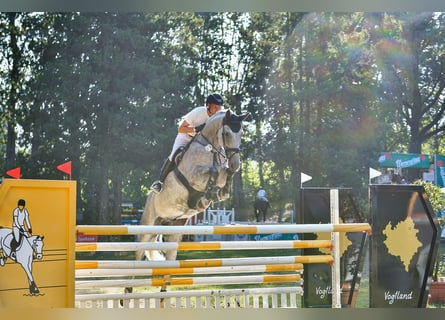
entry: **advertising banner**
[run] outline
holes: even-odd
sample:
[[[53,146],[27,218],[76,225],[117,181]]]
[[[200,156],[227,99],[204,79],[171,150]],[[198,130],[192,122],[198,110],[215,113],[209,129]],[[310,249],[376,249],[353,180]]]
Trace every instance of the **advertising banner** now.
[[[428,283],[432,280],[433,262],[437,253],[439,241],[439,226],[424,190],[423,186],[415,185],[370,185],[371,205],[372,231],[370,253],[370,307],[383,308],[401,308],[405,307],[420,308],[426,307],[428,295]]]
[[[401,153],[385,152],[381,152],[378,160],[380,167],[394,168],[398,168],[402,169],[405,168],[428,169],[430,166],[430,155],[419,154]]]
[[[364,258],[364,248],[367,241],[367,234],[362,232],[349,232],[340,234],[340,254],[341,258],[340,263],[341,266],[340,275],[342,287],[342,307],[354,307],[359,287]],[[303,307],[332,307],[332,279],[331,266],[327,264],[304,264],[304,280],[303,287],[304,291],[302,303]],[[314,224],[323,223],[331,223],[330,200],[330,188],[301,188],[301,198],[300,215],[298,223]],[[351,189],[339,189],[339,201],[340,223],[358,223],[363,222],[361,217],[353,200]],[[299,235],[302,240],[324,240],[331,239],[331,233],[304,233]],[[303,249],[303,255],[310,255],[331,254],[330,249]]]

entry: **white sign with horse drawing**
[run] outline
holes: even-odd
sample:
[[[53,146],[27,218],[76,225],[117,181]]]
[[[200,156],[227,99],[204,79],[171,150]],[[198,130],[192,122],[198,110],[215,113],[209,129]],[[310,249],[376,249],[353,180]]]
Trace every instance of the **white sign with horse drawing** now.
[[[75,181],[29,180],[14,180],[6,179],[0,186],[0,307],[72,307],[74,303],[74,250],[73,243],[75,220]]]

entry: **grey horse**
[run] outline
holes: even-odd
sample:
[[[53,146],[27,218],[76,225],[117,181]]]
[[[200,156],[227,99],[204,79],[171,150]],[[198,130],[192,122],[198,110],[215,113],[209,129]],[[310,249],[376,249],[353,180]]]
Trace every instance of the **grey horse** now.
[[[174,169],[168,174],[165,180],[162,192],[158,193],[149,193],[141,219],[141,225],[185,225],[190,218],[206,209],[214,202],[222,201],[229,198],[233,177],[240,167],[240,146],[243,133],[242,123],[250,114],[237,115],[229,110],[223,110],[213,115],[206,123],[204,127],[175,159],[176,164]],[[159,257],[155,251],[138,251],[135,258],[141,261],[144,257],[150,260],[158,260]],[[182,240],[182,235],[165,235],[162,240],[176,242]],[[147,235],[140,236],[140,242],[156,241],[158,235]],[[177,251],[168,251],[165,255],[166,260],[176,260]]]

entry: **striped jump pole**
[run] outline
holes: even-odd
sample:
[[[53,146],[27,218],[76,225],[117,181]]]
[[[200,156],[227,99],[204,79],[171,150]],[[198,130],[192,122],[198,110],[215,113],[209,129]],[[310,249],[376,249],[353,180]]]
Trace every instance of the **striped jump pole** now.
[[[129,225],[80,225],[76,227],[77,232],[87,235],[129,235],[152,234],[162,234],[166,235],[175,234],[191,235],[204,234],[256,234],[279,233],[306,233],[329,232],[371,232],[371,226],[367,223],[344,223],[342,224],[300,224],[278,225],[254,225],[250,226],[242,225],[205,226],[151,226],[139,225],[135,226]]]
[[[248,266],[268,264],[277,264],[314,263],[324,263],[333,264],[333,257],[329,255],[308,255],[306,256],[286,256],[264,257],[225,258],[219,259],[191,259],[185,260],[141,261],[129,260],[125,261],[115,260],[102,260],[98,261],[94,260],[75,260],[75,269],[130,269],[143,269],[166,268],[187,268],[210,267],[235,266]]]
[[[76,289],[82,289],[93,288],[126,287],[163,286],[196,285],[218,285],[241,284],[279,283],[288,282],[301,282],[301,274],[275,274],[273,275],[257,275],[235,276],[196,277],[194,278],[170,278],[148,279],[136,279],[96,280],[76,281]]]
[[[214,250],[238,250],[261,249],[297,249],[320,248],[332,248],[332,242],[329,240],[295,240],[293,241],[283,240],[281,241],[237,241],[215,242],[110,242],[76,243],[76,252],[95,251],[127,251],[150,250],[175,250],[179,251]]]
[[[299,263],[297,264],[269,265],[237,266],[210,267],[192,268],[168,268],[146,269],[80,269],[75,271],[75,276],[79,278],[98,277],[112,277],[135,276],[153,276],[176,275],[204,275],[213,274],[236,273],[267,273],[278,272],[303,271],[303,264]]]

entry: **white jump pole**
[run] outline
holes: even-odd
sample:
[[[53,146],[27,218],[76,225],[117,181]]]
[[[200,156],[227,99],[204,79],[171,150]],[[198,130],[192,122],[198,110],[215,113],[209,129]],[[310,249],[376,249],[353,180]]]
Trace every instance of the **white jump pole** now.
[[[333,249],[332,253],[334,262],[331,270],[332,284],[333,288],[332,293],[332,308],[341,308],[341,292],[340,279],[340,250],[339,246],[340,242],[339,232],[331,232],[331,241],[333,245]],[[339,224],[339,189],[330,189],[330,206],[331,224]]]
[[[129,260],[125,261],[115,260],[102,260],[98,261],[84,260],[75,260],[75,269],[126,269],[130,268],[135,269],[166,268],[186,268],[209,267],[234,266],[247,266],[267,264],[283,264],[306,263],[326,263],[331,264],[333,263],[333,259],[331,255],[313,255],[309,256],[286,256],[264,257],[225,258],[221,259],[200,259],[178,260],[159,260],[141,261]]]
[[[234,225],[212,226],[170,226],[126,225],[119,226],[115,225],[78,225],[76,228],[78,232],[87,235],[126,235],[149,234],[161,234],[165,235],[178,234],[190,235],[203,234],[256,234],[279,233],[306,233],[329,232],[370,232],[372,227],[367,223],[344,223],[342,224],[309,224],[275,225]]]
[[[301,274],[274,274],[272,275],[257,275],[235,276],[195,277],[197,278],[163,278],[141,279],[92,280],[76,281],[76,289],[83,289],[92,288],[127,287],[159,286],[172,286],[195,285],[216,285],[239,284],[253,284],[268,283],[291,282],[301,282]]]
[[[103,277],[113,277],[136,276],[152,276],[175,275],[206,275],[213,274],[236,273],[261,273],[284,272],[301,272],[303,269],[303,264],[298,264],[267,265],[231,266],[213,267],[191,268],[169,268],[147,269],[79,269],[75,271],[76,278]]]
[[[131,242],[113,242],[91,243],[76,243],[76,252],[91,251],[126,251],[149,250],[176,250],[180,251],[213,250],[242,250],[265,249],[285,249],[318,248],[331,248],[332,244],[330,240],[283,240],[281,241],[238,241],[216,242]]]

